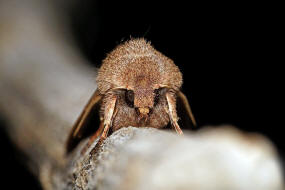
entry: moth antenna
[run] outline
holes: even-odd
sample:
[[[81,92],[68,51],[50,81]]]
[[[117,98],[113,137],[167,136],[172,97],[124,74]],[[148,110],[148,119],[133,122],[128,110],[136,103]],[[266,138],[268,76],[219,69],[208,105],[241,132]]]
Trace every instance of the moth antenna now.
[[[144,37],[148,34],[151,28],[151,25],[149,25],[146,31],[143,36]]]

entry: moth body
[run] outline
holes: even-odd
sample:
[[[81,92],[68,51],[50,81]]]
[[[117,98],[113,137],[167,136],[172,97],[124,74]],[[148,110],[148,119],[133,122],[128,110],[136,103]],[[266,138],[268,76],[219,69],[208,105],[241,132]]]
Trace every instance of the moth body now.
[[[103,61],[102,65],[99,70],[96,80],[98,88],[91,98],[80,116],[74,126],[68,141],[68,152],[74,139],[80,136],[85,126],[86,121],[90,112],[95,105],[100,105],[100,114],[101,124],[94,137],[100,136],[101,140],[107,137],[109,129],[115,131],[123,127],[131,126],[136,127],[146,127],[161,128],[166,126],[170,123],[178,134],[183,134],[178,124],[178,118],[176,108],[176,102],[177,98],[183,102],[183,106],[189,117],[195,126],[196,124],[186,97],[180,90],[182,83],[182,75],[178,68],[173,61],[153,48],[150,43],[143,39],[132,39],[116,47]]]

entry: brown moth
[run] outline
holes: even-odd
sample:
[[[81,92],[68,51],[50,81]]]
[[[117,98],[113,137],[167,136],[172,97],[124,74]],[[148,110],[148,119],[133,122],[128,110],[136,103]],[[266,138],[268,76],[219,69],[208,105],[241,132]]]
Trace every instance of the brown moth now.
[[[183,133],[178,124],[178,118],[176,108],[176,100],[180,100],[182,106],[194,126],[196,125],[190,106],[186,97],[180,90],[182,83],[182,74],[172,60],[162,54],[153,48],[150,43],[141,38],[139,39],[132,39],[118,46],[104,59],[101,67],[98,72],[96,80],[98,87],[87,104],[73,127],[68,140],[67,147],[67,152],[71,151],[74,146],[74,141],[81,136],[86,127],[86,121],[90,113],[94,106],[100,105],[100,126],[94,135],[90,138],[89,145],[100,135],[100,140],[104,140],[107,136],[110,128],[115,131],[123,127],[131,126],[136,127],[145,127],[162,128],[166,126],[170,123],[177,133],[182,135]]]

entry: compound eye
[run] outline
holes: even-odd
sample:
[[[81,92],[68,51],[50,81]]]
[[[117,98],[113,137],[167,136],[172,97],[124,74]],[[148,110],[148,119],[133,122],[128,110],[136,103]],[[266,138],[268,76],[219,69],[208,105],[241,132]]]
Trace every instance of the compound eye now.
[[[134,107],[134,92],[131,90],[126,90],[125,95],[125,100],[128,105],[128,106],[133,107]]]
[[[160,95],[160,90],[162,89],[155,89],[154,92],[155,96],[154,97],[154,106],[158,104],[159,103]]]

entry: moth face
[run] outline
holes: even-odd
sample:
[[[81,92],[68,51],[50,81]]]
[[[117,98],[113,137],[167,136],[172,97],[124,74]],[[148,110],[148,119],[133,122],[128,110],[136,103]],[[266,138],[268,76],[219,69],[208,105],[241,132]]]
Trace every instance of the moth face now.
[[[136,88],[138,89],[130,90],[126,90],[125,93],[125,100],[128,106],[134,108],[140,119],[141,118],[148,118],[152,111],[159,102],[161,98],[163,98],[164,91],[161,89],[146,89]]]

